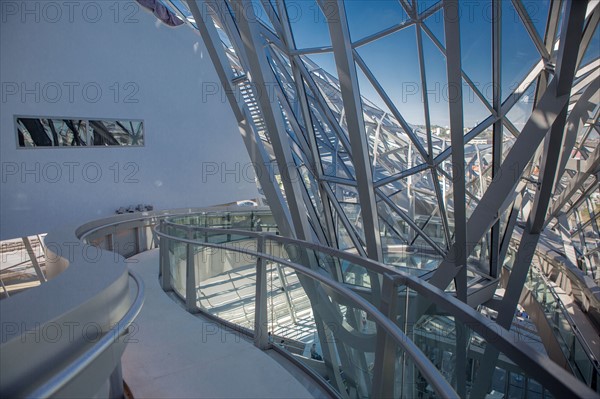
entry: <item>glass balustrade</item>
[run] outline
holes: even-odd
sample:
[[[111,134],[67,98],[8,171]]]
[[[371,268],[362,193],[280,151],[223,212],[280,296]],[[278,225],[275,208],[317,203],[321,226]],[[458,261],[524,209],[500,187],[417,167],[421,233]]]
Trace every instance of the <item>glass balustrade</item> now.
[[[531,267],[528,279],[525,284],[542,308],[547,320],[553,328],[555,336],[574,374],[591,386],[593,380],[598,381],[600,376],[597,369],[589,355],[589,350],[584,349],[584,346],[574,330],[573,323],[568,320],[567,312],[557,295],[554,291],[549,282],[541,273],[538,269]]]
[[[342,252],[276,235],[276,227],[265,214],[248,212],[235,214],[195,215],[167,219],[160,227],[161,245],[167,244],[169,255],[161,259],[168,261],[170,286],[186,303],[189,310],[199,310],[252,335],[258,346],[276,348],[326,381],[341,397],[360,398],[382,395],[409,398],[426,398],[442,396],[444,386],[463,397],[477,396],[544,398],[552,396],[530,372],[541,375],[533,349],[523,356],[523,347],[511,343],[520,339],[475,311],[431,286],[403,268],[383,265]],[[554,298],[536,288],[551,307]]]

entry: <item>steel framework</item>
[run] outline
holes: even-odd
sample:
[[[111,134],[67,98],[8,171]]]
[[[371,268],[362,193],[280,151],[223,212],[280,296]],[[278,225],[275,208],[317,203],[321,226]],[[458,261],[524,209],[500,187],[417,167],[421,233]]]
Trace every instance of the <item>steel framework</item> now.
[[[169,9],[201,34],[254,165],[258,182],[283,235],[350,251],[377,261],[421,270],[420,274],[439,288],[456,292],[457,297],[475,307],[491,300],[504,266],[511,265],[505,296],[499,303],[499,324],[509,328],[539,239],[547,230],[555,230],[564,236],[565,251],[581,270],[598,282],[600,230],[599,161],[600,72],[599,35],[600,6],[598,1],[553,0],[532,4],[519,0],[491,0],[484,12],[473,12],[471,2],[403,0],[385,2],[380,11],[370,2],[363,2],[364,19],[353,1],[321,0],[296,3],[284,1],[161,0]],[[484,367],[493,368],[496,353],[486,351]],[[509,261],[509,245],[517,232],[520,242]],[[417,316],[426,312],[429,304],[422,301],[413,310]],[[483,377],[474,392],[486,391],[490,382]],[[520,32],[518,46],[508,31]]]
[[[597,198],[589,196],[597,186],[598,94],[590,88],[596,87],[600,62],[592,42],[596,36],[600,10],[597,2],[551,1],[548,6],[532,9],[521,1],[491,1],[488,51],[479,58],[489,58],[491,94],[470,74],[470,64],[482,61],[461,53],[472,19],[482,17],[459,2],[393,2],[402,19],[368,35],[357,36],[356,16],[350,18],[343,1],[316,1],[311,15],[289,16],[294,7],[284,1],[164,1],[166,5],[201,33],[252,158],[260,185],[285,235],[309,239],[385,261],[394,246],[410,247],[437,260],[426,265],[435,271],[429,281],[444,289],[452,282],[464,301],[473,273],[495,279],[505,258],[500,243],[509,241],[515,226],[507,223],[518,196],[528,193],[517,211],[524,210],[522,221],[532,219],[536,233],[563,214],[572,215],[584,181],[587,194],[583,203],[590,208],[586,220],[597,235]],[[415,109],[399,99],[394,88],[413,77],[379,72],[383,67],[372,63],[371,47],[413,37],[416,43],[416,61],[422,120],[413,124]],[[502,39],[507,29],[521,29],[533,51],[524,56],[527,69],[517,73],[506,67],[511,48]],[[325,25],[326,45],[306,48],[296,44],[307,31],[301,24]],[[467,123],[475,103],[484,110],[480,123]],[[445,82],[431,77],[438,66],[446,70]],[[441,82],[448,94],[442,99],[428,87],[439,87]],[[310,57],[324,61],[327,54],[331,57],[327,66],[320,65]],[[574,14],[573,7],[579,9],[575,22],[565,17]],[[435,115],[446,108],[447,120]],[[584,228],[575,221],[570,229]],[[591,251],[585,246],[579,255]]]

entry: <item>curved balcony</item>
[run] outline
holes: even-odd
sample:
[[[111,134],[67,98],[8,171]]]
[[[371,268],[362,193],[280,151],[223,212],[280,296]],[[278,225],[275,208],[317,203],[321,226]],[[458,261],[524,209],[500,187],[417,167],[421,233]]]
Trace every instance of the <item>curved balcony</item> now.
[[[404,270],[371,261],[348,253],[277,235],[277,229],[268,210],[192,209],[116,216],[86,224],[73,232],[50,233],[46,241],[49,275],[56,276],[46,284],[0,302],[2,322],[1,396],[122,396],[120,357],[125,347],[127,328],[142,307],[143,285],[126,267],[125,258],[156,248],[160,240],[160,284],[180,297],[189,311],[198,312],[251,337],[258,349],[272,349],[298,365],[335,397],[468,397],[471,383],[477,378],[485,347],[492,346],[499,354],[489,392],[511,396],[516,392],[537,397],[592,397],[595,393],[555,363],[468,306]],[[60,325],[63,337],[57,341],[48,334]],[[90,340],[90,325],[102,327],[96,337]],[[26,356],[28,362],[14,362]]]
[[[471,308],[409,273],[344,252],[306,242],[278,236],[274,224],[262,222],[268,214],[235,212],[230,214],[202,214],[165,219],[155,230],[161,241],[161,283],[164,290],[176,292],[190,312],[201,312],[250,335],[259,348],[272,348],[295,361],[341,397],[393,397],[467,396],[471,385],[476,378],[485,348],[490,345],[499,353],[494,380],[489,390],[509,394],[506,389],[520,390],[534,396],[564,396],[585,397],[595,395],[573,376]],[[510,383],[502,386],[502,374],[512,376]],[[422,315],[417,313],[424,303],[429,310]],[[466,384],[459,370],[465,373]]]

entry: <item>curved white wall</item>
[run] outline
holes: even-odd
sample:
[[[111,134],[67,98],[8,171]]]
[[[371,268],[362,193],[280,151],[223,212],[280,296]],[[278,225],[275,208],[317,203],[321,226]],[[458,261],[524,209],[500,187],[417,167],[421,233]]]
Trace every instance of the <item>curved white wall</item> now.
[[[118,207],[142,203],[154,205],[155,209],[204,206],[257,197],[256,186],[250,177],[249,158],[228,103],[218,95],[204,96],[201,92],[221,86],[200,36],[187,26],[171,28],[159,23],[153,15],[133,1],[1,1],[0,6],[0,78],[1,82],[0,137],[1,188],[0,193],[0,240],[47,231],[59,225],[74,225],[113,213]],[[17,149],[14,115],[141,119],[145,121],[145,146],[140,148],[59,148]],[[202,169],[212,171],[203,177]]]

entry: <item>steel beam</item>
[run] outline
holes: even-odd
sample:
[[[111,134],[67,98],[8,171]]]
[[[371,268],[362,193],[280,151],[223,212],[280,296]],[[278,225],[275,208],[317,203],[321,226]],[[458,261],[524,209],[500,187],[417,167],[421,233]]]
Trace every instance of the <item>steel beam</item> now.
[[[550,198],[550,194],[555,184],[558,167],[558,161],[562,147],[562,142],[567,114],[567,103],[559,110],[551,127],[540,167],[541,185],[537,192],[528,220],[522,235],[503,298],[501,301],[496,322],[502,327],[509,330],[514,317],[514,313],[534,255],[543,226]],[[586,6],[585,2],[569,1],[566,5],[561,32],[561,46],[555,76],[545,94],[554,92],[557,97],[568,96],[572,85],[576,70],[576,58],[579,48],[585,15]],[[483,396],[488,391],[495,365],[499,354],[498,350],[488,345],[485,350],[472,395],[477,396]]]
[[[450,128],[452,151],[452,170],[454,217],[455,224],[454,263],[457,272],[455,281],[457,294],[459,299],[466,303],[467,259],[468,255],[467,251],[466,200],[465,173],[465,162],[463,120],[461,57],[459,16],[460,12],[458,0],[444,0],[444,22],[446,42],[447,75],[448,77]],[[464,393],[464,386],[459,390],[459,394]]]
[[[557,84],[556,80],[552,80],[537,107],[535,107],[521,134],[517,139],[503,162],[498,175],[494,178],[472,214],[467,224],[467,253],[471,253],[474,247],[497,220],[504,210],[503,205],[509,197],[516,195],[515,188],[520,179],[525,168],[532,156],[532,149],[536,149],[549,131],[563,107],[567,106],[569,95],[558,96],[556,92]],[[455,275],[454,256],[455,249],[451,249],[450,253],[437,269],[429,282],[439,287],[446,287]]]
[[[372,259],[379,261],[383,260],[379,228],[379,224],[373,184],[373,177],[370,163],[368,142],[365,127],[357,75],[352,52],[350,36],[344,6],[340,1],[320,1],[322,7],[328,11],[326,17],[328,22],[334,53],[346,118],[346,122],[352,151],[357,183],[357,188],[360,204],[368,256]]]
[[[596,147],[593,154],[591,154],[582,166],[582,170],[571,179],[568,184],[557,198],[553,202],[549,212],[548,221],[559,214],[566,203],[581,186],[590,175],[594,174],[600,166],[600,147]],[[594,106],[594,99],[597,98],[600,92],[600,78],[596,78],[594,82],[588,87],[571,112],[569,119],[572,124],[568,125],[570,130],[577,132],[587,120],[587,116],[590,108]]]
[[[319,186],[320,199],[322,203],[323,211],[325,220],[323,221],[327,231],[329,244],[333,246],[337,246],[337,237],[335,231],[333,218],[328,200],[329,198],[324,187],[327,183],[322,181],[324,173],[316,140],[316,135],[313,123],[313,116],[311,111],[303,76],[297,65],[303,61],[296,57],[291,57],[290,59],[294,82],[306,133],[309,149],[310,149],[313,163],[312,167],[316,174]],[[280,1],[277,5],[281,21],[280,25],[284,43],[292,50],[296,48],[286,8],[284,3]]]
[[[377,335],[373,376],[372,393],[372,397],[377,398],[394,398],[395,369],[397,348],[392,339],[384,330],[378,328]],[[390,319],[394,319],[397,315],[398,299],[398,287],[393,278],[387,275],[383,277],[382,292],[382,296],[379,310]]]
[[[159,248],[160,270],[160,283],[161,287],[165,292],[169,291],[173,291],[173,288],[171,280],[171,275],[170,256],[169,252],[170,242],[166,237],[159,237]],[[160,224],[160,231],[162,232],[166,231],[164,221],[164,219],[161,219]]]
[[[492,0],[492,52],[493,106],[494,110],[499,117],[502,118],[501,99],[501,94],[502,38],[502,7],[501,0]],[[502,162],[503,146],[503,126],[502,119],[498,119],[493,125],[492,152],[492,180],[498,173]],[[500,221],[497,221],[492,227],[490,235],[490,241],[489,245],[490,253],[489,272],[490,276],[495,278],[499,276],[499,263],[500,227]]]
[[[262,189],[269,200],[269,204],[282,235],[294,235],[289,210],[277,185],[269,157],[256,131],[252,125],[252,120],[238,88],[232,82],[234,77],[230,63],[225,52],[211,15],[218,17],[218,13],[206,2],[188,0],[187,4],[197,24],[199,31],[228,100],[238,122],[238,126]],[[219,7],[211,1],[213,7]]]
[[[523,200],[523,194],[519,194],[513,203],[506,225],[505,229],[502,236],[502,241],[500,242],[498,258],[498,266],[500,270],[504,263],[505,258],[509,248],[510,242],[517,220],[518,216]]]
[[[581,43],[577,58],[577,65],[580,65],[582,59],[591,42],[591,41],[600,21],[600,8],[597,1],[595,8],[593,12],[589,17],[585,27],[581,41]]]
[[[448,101],[450,121],[450,130],[452,150],[452,175],[454,220],[455,224],[454,237],[454,264],[456,269],[455,284],[458,299],[467,303],[467,234],[465,168],[462,80],[460,33],[460,13],[458,0],[444,0],[444,22],[446,45],[446,60],[449,96]],[[457,322],[456,346],[455,383],[457,393],[462,397],[466,397],[466,348],[467,336],[465,328]]]
[[[302,193],[300,185],[301,177],[298,172],[290,150],[289,142],[280,106],[276,95],[270,86],[275,84],[276,80],[270,67],[263,49],[264,44],[260,37],[256,18],[250,1],[243,1],[236,4],[235,12],[237,25],[243,45],[246,51],[247,60],[252,76],[252,88],[255,92],[256,98],[272,144],[285,192],[286,200],[293,223],[295,233],[298,238],[312,241],[312,233],[302,199]]]

